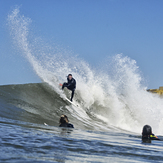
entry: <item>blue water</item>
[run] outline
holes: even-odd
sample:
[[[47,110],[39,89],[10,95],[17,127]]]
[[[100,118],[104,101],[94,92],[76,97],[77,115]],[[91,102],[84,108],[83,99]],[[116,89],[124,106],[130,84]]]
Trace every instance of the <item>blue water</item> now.
[[[0,132],[1,133],[0,140],[0,162],[15,162],[13,163],[22,162],[162,162],[163,158],[163,141],[152,141],[152,143],[142,143],[141,138],[141,133],[139,134],[134,133],[115,128],[108,127],[107,129],[96,129],[96,122],[102,125],[106,124],[92,118],[90,121],[93,121],[92,126],[82,126],[83,123],[75,117],[71,116],[72,113],[66,108],[57,109],[58,103],[63,103],[63,106],[68,107],[73,107],[65,103],[63,99],[54,94],[54,99],[44,99],[48,102],[51,100],[52,107],[44,110],[38,103],[35,107],[32,101],[38,102],[41,98],[50,93],[47,84],[26,84],[28,85],[0,86],[0,100],[1,107],[0,112],[0,125],[1,123]],[[58,128],[59,116],[65,112],[71,122],[73,122],[75,129]],[[20,94],[29,95],[29,92],[33,97],[33,93],[36,93],[36,89],[39,93],[37,99],[30,98],[22,100],[23,96],[20,99]],[[47,112],[51,112],[50,117],[45,117],[50,113]],[[22,108],[29,108],[25,110]],[[43,124],[47,122],[47,125]]]

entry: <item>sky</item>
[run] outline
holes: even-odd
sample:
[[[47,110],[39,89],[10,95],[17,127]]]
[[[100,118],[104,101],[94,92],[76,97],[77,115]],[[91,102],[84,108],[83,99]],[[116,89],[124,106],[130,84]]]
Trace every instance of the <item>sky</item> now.
[[[143,76],[147,82],[147,88],[158,88],[159,86],[163,86],[162,64],[163,58],[163,12],[162,8],[163,4],[163,0],[0,0],[0,78],[0,85],[11,84],[17,84],[41,82],[38,76],[37,76],[28,62],[23,56],[19,55],[13,44],[9,29],[7,25],[7,17],[17,5],[20,7],[20,13],[32,20],[32,29],[36,36],[39,36],[47,42],[56,43],[64,47],[69,47],[74,53],[79,55],[83,59],[91,65],[95,66],[101,61],[110,56],[121,53],[125,56],[127,56],[136,61]]]

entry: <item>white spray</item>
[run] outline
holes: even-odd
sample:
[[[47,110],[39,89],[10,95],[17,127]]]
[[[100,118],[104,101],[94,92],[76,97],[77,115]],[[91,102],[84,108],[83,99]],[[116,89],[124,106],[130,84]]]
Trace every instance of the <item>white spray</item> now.
[[[77,85],[78,99],[80,96],[80,101],[83,101],[83,109],[89,109],[90,113],[105,122],[105,125],[112,126],[131,131],[140,133],[143,125],[147,124],[151,125],[156,133],[163,134],[162,124],[163,126],[163,110],[162,112],[163,100],[156,95],[153,95],[145,91],[145,87],[141,83],[142,79],[140,75],[138,67],[136,66],[136,62],[128,57],[123,57],[123,55],[116,55],[107,61],[101,70],[98,71],[91,69],[89,65],[84,61],[70,54],[57,46],[53,48],[44,44],[38,39],[30,40],[28,35],[29,31],[28,27],[31,20],[21,15],[20,15],[18,7],[8,16],[8,21],[15,44],[22,50],[24,56],[28,59],[37,75],[45,82],[52,86],[57,93],[62,97],[64,95],[58,86],[59,82],[65,81],[65,76],[71,72],[77,81]]]

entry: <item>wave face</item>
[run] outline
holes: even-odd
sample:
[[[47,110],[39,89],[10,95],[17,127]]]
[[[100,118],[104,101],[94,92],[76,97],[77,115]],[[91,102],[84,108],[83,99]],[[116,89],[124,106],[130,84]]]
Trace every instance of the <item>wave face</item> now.
[[[148,124],[152,126],[155,133],[159,134],[163,134],[163,127],[162,129],[163,121],[162,119],[163,115],[163,100],[156,96],[145,91],[146,86],[142,84],[143,80],[140,72],[135,60],[133,60],[128,57],[121,54],[116,55],[111,58],[106,58],[104,64],[97,69],[90,67],[88,63],[75,56],[70,52],[56,45],[52,47],[44,43],[41,39],[35,38],[30,33],[29,25],[32,21],[19,13],[19,9],[17,7],[8,17],[8,22],[14,42],[23,55],[30,63],[36,73],[42,80],[44,84],[15,85],[17,86],[5,86],[5,89],[9,89],[14,94],[18,97],[15,101],[14,105],[30,113],[26,118],[29,117],[30,121],[37,121],[42,124],[45,121],[51,125],[57,125],[60,114],[68,114],[72,122],[79,128],[92,128],[101,130],[105,129],[105,130],[113,128],[140,133],[143,125]],[[72,73],[77,82],[77,87],[74,100],[79,106],[78,108],[68,105],[65,101],[66,93],[61,91],[59,84],[60,82],[64,82],[66,78],[65,76],[70,73]]]

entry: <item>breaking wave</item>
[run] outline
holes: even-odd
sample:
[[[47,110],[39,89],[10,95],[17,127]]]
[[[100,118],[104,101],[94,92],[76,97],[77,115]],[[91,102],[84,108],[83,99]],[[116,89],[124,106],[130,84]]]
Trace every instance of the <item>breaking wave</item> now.
[[[157,95],[151,94],[145,91],[147,87],[143,84],[143,79],[135,60],[121,54],[118,54],[109,58],[105,58],[105,62],[97,69],[92,67],[85,61],[76,56],[72,53],[56,45],[53,47],[44,43],[41,39],[35,38],[30,32],[29,26],[32,22],[31,19],[21,15],[19,10],[17,7],[8,17],[8,22],[14,43],[16,45],[23,55],[30,63],[36,73],[44,83],[36,84],[6,86],[0,87],[4,89],[8,89],[3,92],[12,91],[13,95],[16,92],[17,99],[13,102],[14,98],[10,98],[12,105],[24,110],[31,114],[32,114],[30,119],[28,114],[25,120],[34,121],[38,121],[40,124],[45,122],[51,125],[58,125],[58,121],[60,114],[68,114],[71,120],[77,128],[82,128],[99,130],[116,129],[125,130],[140,133],[143,125],[148,124],[152,126],[155,133],[159,134],[163,133],[162,124],[163,126],[163,108],[162,110],[163,102]],[[59,86],[59,83],[65,82],[66,76],[68,73],[72,73],[77,82],[77,87],[74,100],[79,106],[78,107],[72,106],[65,101],[65,97],[70,95],[68,91],[63,92]]]

